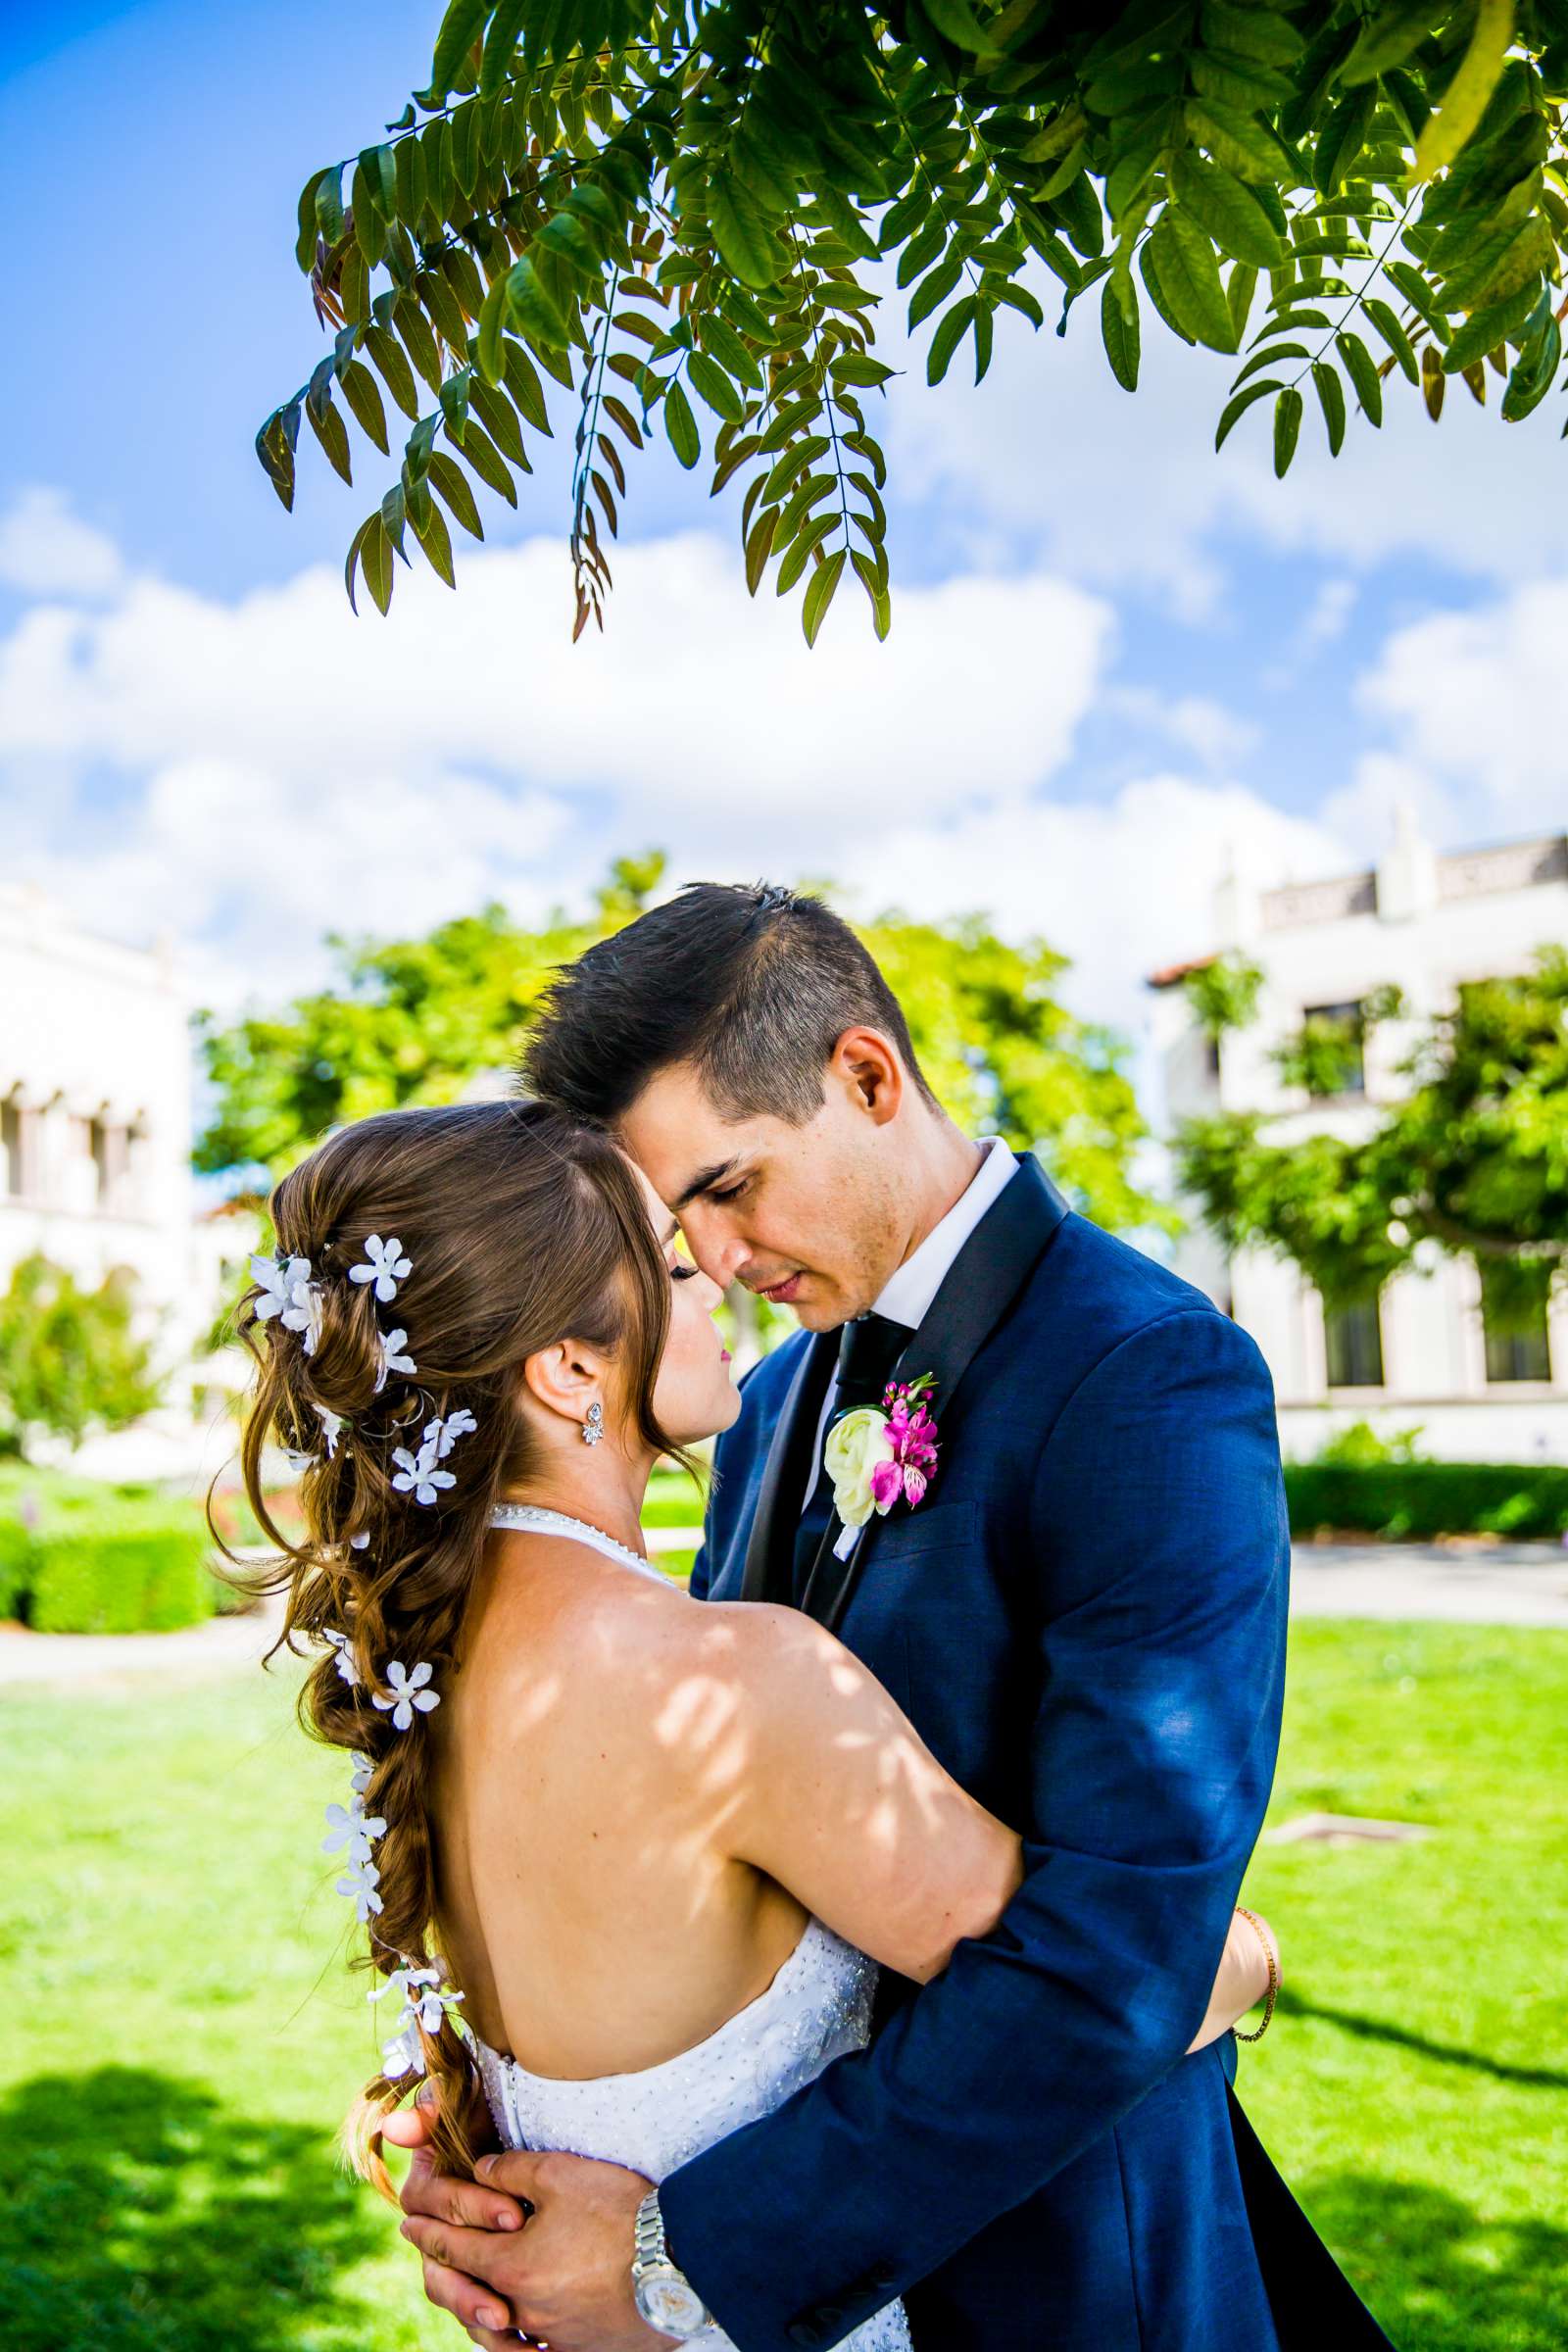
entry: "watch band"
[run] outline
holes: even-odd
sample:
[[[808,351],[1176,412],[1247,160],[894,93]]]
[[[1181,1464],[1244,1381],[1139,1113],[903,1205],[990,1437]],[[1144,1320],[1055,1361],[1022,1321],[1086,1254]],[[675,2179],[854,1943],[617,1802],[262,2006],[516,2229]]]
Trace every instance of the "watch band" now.
[[[696,2335],[712,2323],[700,2295],[673,2261],[667,2243],[657,2185],[647,2193],[639,2206],[634,2226],[634,2246],[631,2274],[635,2297],[641,2314],[684,2341]]]

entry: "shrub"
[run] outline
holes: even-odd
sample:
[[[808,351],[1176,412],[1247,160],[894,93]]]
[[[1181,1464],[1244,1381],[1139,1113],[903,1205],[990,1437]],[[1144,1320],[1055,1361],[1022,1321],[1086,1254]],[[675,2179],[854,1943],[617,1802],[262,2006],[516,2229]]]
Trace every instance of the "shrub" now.
[[[153,1373],[151,1344],[138,1332],[131,1278],[113,1274],[94,1291],[84,1291],[70,1272],[35,1254],[19,1262],[0,1300],[0,1450],[25,1453],[30,1441],[43,1432],[77,1443],[89,1428],[119,1429],[134,1422],[157,1404],[162,1386]]]
[[[25,1567],[25,1607],[34,1630],[61,1633],[120,1633],[168,1631],[205,1621],[215,1609],[213,1583],[208,1567],[209,1539],[197,1513],[186,1503],[127,1501],[64,1506],[31,1534]]]
[[[1363,1531],[1391,1538],[1429,1539],[1443,1535],[1493,1531],[1520,1539],[1548,1539],[1568,1534],[1568,1468],[1546,1465],[1473,1464],[1439,1461],[1387,1462],[1358,1465],[1320,1462],[1287,1464],[1285,1476],[1292,1533],[1306,1535],[1325,1528]]]
[[[1326,1441],[1312,1460],[1317,1465],[1361,1468],[1390,1464],[1407,1464],[1424,1459],[1416,1447],[1423,1429],[1417,1425],[1383,1436],[1366,1420],[1358,1420],[1338,1431]]]
[[[15,1618],[20,1614],[24,1595],[28,1586],[31,1554],[31,1541],[26,1527],[18,1519],[0,1518],[0,1622]]]

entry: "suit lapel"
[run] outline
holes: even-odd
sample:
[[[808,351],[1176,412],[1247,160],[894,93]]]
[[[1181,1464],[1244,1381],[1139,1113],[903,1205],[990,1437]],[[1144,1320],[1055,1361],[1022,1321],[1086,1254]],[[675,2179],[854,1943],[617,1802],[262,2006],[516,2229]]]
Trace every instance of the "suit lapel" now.
[[[794,1547],[813,1446],[815,1428],[837,1356],[837,1333],[814,1334],[802,1355],[778,1415],[759,1490],[748,1541],[739,1600],[789,1599],[792,1591]]]
[[[902,1353],[892,1376],[895,1381],[934,1374],[933,1411],[944,1447],[952,1442],[952,1415],[958,1390],[976,1354],[1018,1297],[1069,1209],[1064,1199],[1032,1156],[1026,1156],[953,1264],[926,1317]],[[847,1562],[834,1557],[833,1544],[842,1528],[833,1520],[813,1562],[802,1602],[806,1611],[836,1632],[868,1548],[882,1521],[873,1515]]]

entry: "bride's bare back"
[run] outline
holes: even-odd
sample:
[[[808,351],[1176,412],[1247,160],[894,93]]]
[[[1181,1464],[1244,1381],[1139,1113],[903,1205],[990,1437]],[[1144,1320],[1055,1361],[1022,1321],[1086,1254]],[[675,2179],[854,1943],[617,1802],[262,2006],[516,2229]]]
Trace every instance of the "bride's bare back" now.
[[[1018,1840],[943,1773],[882,1687],[826,1632],[793,1610],[694,1602],[667,1582],[559,1535],[494,1534],[465,1631],[462,1668],[437,1723],[433,1815],[444,1947],[476,2033],[535,2073],[578,2079],[651,2066],[700,2041],[764,1988],[800,1939],[809,1910],[887,1965],[922,1978],[944,1962],[958,1936],[988,1928],[1018,1882]]]

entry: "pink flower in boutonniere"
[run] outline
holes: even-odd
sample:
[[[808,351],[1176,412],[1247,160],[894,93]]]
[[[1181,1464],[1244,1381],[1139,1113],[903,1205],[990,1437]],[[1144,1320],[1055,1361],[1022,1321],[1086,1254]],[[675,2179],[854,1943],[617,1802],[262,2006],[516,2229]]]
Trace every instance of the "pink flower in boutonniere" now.
[[[938,1429],[925,1396],[936,1386],[934,1375],[926,1374],[907,1384],[888,1384],[881,1409],[860,1406],[840,1417],[829,1433],[823,1457],[833,1483],[835,1507],[842,1525],[834,1549],[836,1556],[846,1559],[858,1532],[873,1514],[885,1516],[902,1497],[912,1508],[922,1500],[938,1464]]]
[[[883,1399],[887,1415],[886,1437],[891,1449],[890,1457],[877,1463],[871,1474],[872,1498],[878,1511],[885,1513],[902,1495],[912,1509],[922,1500],[938,1463],[938,1430],[922,1393],[933,1384],[930,1374],[913,1384],[889,1386]]]

